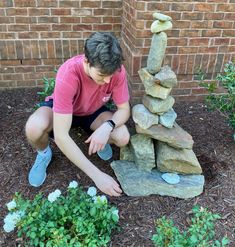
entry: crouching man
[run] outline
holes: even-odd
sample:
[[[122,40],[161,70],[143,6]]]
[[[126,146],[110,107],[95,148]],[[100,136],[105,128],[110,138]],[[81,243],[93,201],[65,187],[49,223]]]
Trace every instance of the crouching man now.
[[[69,135],[69,131],[71,127],[79,126],[90,134],[89,138],[85,141],[89,146],[88,154],[91,155],[97,153],[102,160],[109,160],[112,156],[112,150],[110,144],[114,144],[120,147],[126,145],[129,141],[130,136],[126,126],[124,125],[130,116],[129,95],[125,69],[122,64],[123,60],[122,50],[117,40],[111,33],[99,32],[93,34],[85,41],[84,54],[73,57],[62,64],[57,73],[55,87],[53,94],[45,99],[45,101],[40,108],[35,111],[29,118],[26,124],[26,135],[29,142],[37,151],[37,156],[35,162],[30,170],[28,178],[31,185],[37,187],[42,185],[46,178],[46,170],[52,158],[52,151],[49,145],[49,138],[53,132],[55,142],[68,159],[72,162],[90,177],[101,191],[111,196],[119,196],[122,192],[118,184],[113,178],[96,167],[85,155]],[[105,105],[111,97],[117,107],[116,113],[111,112]]]

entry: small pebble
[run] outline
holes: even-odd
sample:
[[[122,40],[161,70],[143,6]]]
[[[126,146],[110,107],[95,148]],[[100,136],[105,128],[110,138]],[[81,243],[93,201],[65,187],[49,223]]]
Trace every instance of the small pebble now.
[[[170,184],[176,184],[180,182],[180,176],[174,173],[166,173],[162,174],[162,176],[163,180]]]

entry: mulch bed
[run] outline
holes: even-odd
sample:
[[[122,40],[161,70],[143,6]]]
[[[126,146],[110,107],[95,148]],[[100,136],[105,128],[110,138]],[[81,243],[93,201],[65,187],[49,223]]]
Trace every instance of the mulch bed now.
[[[120,214],[120,221],[121,231],[113,234],[110,246],[145,246],[153,246],[151,238],[155,230],[154,222],[158,218],[164,216],[173,219],[175,223],[181,230],[188,227],[193,205],[198,204],[209,209],[215,213],[219,213],[223,218],[216,223],[217,238],[227,235],[231,242],[229,246],[235,246],[235,143],[232,137],[233,132],[222,115],[217,112],[208,112],[204,104],[200,102],[177,102],[174,107],[178,115],[177,123],[192,135],[195,142],[193,148],[202,167],[206,182],[203,194],[195,198],[186,200],[156,195],[144,197],[129,197],[123,194],[120,198],[109,198],[110,202],[118,207]],[[35,158],[35,152],[27,142],[24,133],[24,126],[28,117],[33,111],[33,106],[37,100],[36,89],[0,90],[0,171],[1,179],[0,204],[1,208],[0,215],[1,224],[0,231],[0,247],[18,246],[21,241],[15,233],[7,234],[2,230],[3,219],[7,212],[5,204],[11,200],[14,193],[18,191],[28,198],[32,198],[40,191],[46,195],[56,189],[65,189],[71,180],[76,180],[86,188],[95,184],[63,155],[53,143],[54,159],[48,170],[48,175],[45,184],[38,189],[29,186],[27,179],[28,172]],[[82,150],[87,154],[88,146],[83,142],[88,136],[80,130],[73,130],[72,135]],[[114,177],[114,173],[107,162],[101,160],[94,154],[90,160],[103,171]],[[119,159],[119,150],[114,147],[114,159]],[[134,132],[133,122],[129,120],[128,124],[130,131]]]

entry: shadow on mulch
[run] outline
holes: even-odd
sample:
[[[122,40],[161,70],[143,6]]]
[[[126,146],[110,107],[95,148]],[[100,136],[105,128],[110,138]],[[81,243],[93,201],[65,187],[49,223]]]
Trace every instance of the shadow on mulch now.
[[[110,246],[139,246],[153,246],[151,239],[155,229],[154,224],[155,220],[163,215],[174,220],[179,229],[185,229],[189,224],[190,215],[193,205],[198,204],[222,216],[221,220],[216,223],[216,231],[218,238],[227,235],[231,241],[230,246],[235,246],[235,144],[232,138],[232,131],[223,117],[217,112],[208,112],[204,104],[199,102],[180,102],[175,104],[174,108],[178,115],[177,123],[193,136],[194,142],[194,150],[202,167],[206,182],[203,194],[195,198],[186,200],[156,195],[144,197],[129,197],[123,194],[120,198],[109,198],[110,202],[118,207],[120,214],[120,221],[121,231],[113,234]],[[16,191],[20,192],[26,197],[33,198],[39,191],[47,194],[56,188],[65,189],[70,181],[76,180],[86,188],[94,184],[87,176],[64,157],[57,147],[53,144],[54,159],[48,170],[48,175],[45,184],[39,189],[30,187],[27,180],[27,175],[35,156],[35,151],[28,145],[24,135],[24,126],[27,119],[33,110],[33,106],[37,100],[36,89],[0,90],[0,167],[1,181],[0,204],[1,208],[0,215],[1,224],[0,233],[0,246],[4,247],[17,246],[18,241],[16,234],[6,234],[2,228],[3,219],[7,212],[5,204],[11,200],[13,195]],[[114,177],[114,173],[107,162],[102,161],[94,154],[90,160],[103,171]],[[80,130],[72,130],[72,135],[85,154],[88,148],[83,141],[88,137]],[[114,146],[114,159],[119,159],[119,149]],[[134,133],[134,125],[131,119],[128,123],[129,130]]]

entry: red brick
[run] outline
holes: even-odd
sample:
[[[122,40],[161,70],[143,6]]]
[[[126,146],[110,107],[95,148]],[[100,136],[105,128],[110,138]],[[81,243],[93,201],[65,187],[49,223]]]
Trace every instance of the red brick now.
[[[222,33],[222,30],[216,29],[212,29],[210,30],[202,30],[202,37],[220,37]]]
[[[59,7],[63,7],[68,8],[66,7],[71,8],[80,8],[81,1],[73,1],[69,0],[65,1],[61,0],[57,2],[59,2]]]
[[[178,54],[186,54],[197,53],[198,49],[198,47],[192,47],[188,46],[190,47],[178,47]]]
[[[208,45],[209,43],[209,39],[207,38],[196,38],[192,39],[189,39],[189,46],[195,46]]]
[[[72,25],[70,24],[52,24],[52,31],[71,31],[72,29]]]
[[[112,25],[110,24],[94,24],[93,26],[93,30],[96,31],[112,31]]]
[[[101,6],[101,1],[81,1],[81,8],[100,8]]]
[[[204,19],[207,20],[220,20],[224,18],[224,13],[204,13]]]
[[[2,32],[0,34],[0,40],[3,39],[1,40],[6,39],[16,39],[17,35],[16,37],[17,33]]]
[[[38,23],[58,23],[59,21],[58,17],[43,16],[41,17],[36,18],[38,19]],[[64,22],[62,21],[61,21],[62,23]],[[63,18],[62,16],[61,18]]]
[[[230,41],[230,38],[216,38],[215,41],[215,45],[229,45]]]
[[[229,3],[231,4],[218,4],[217,7],[217,12],[235,12],[235,4],[233,3]]]
[[[19,67],[15,67],[15,72],[18,73],[24,73],[35,72],[35,67],[33,66],[17,66]]]
[[[1,0],[0,3],[0,7],[13,7],[13,0]]]
[[[194,7],[194,11],[207,12],[214,12],[215,10],[216,5],[215,4],[201,3],[196,3]]]
[[[69,31],[71,32],[62,32],[62,38],[82,38],[82,33],[80,32],[73,32]],[[58,39],[60,37],[60,33],[58,33]]]
[[[203,13],[195,12],[183,12],[182,15],[182,20],[202,20],[203,18],[204,13],[203,15]]]
[[[90,24],[80,24],[78,25],[73,25],[73,31],[81,31],[92,30],[92,25]]]
[[[9,59],[16,59],[16,51],[15,42],[13,41],[8,41],[6,42],[7,54],[8,54],[7,57]]]
[[[199,30],[180,30],[180,37],[200,37],[201,35],[200,36],[201,31]]]
[[[31,24],[30,27],[30,31],[47,31],[51,30],[51,29],[50,25],[46,24]]]
[[[214,21],[213,26],[213,28],[218,28],[227,29],[231,29],[233,28],[233,24],[234,22],[232,21],[228,22],[227,20],[226,23],[223,19],[222,21]]]
[[[151,3],[147,3],[147,11],[169,11],[171,6],[171,4],[169,3],[163,2],[165,3],[153,2],[149,2]],[[175,11],[177,10],[175,9],[171,9]]]
[[[94,16],[112,16],[112,9],[104,9],[100,8],[102,9],[96,9],[92,10],[94,11]]]
[[[192,3],[182,3],[184,4],[180,3],[172,3],[172,10],[175,11],[192,11],[194,6]]]
[[[103,0],[102,3],[102,8],[121,8],[122,6],[122,1],[105,1]]]
[[[15,21],[17,24],[21,24],[22,23],[23,24],[28,23],[26,24],[36,23],[37,21],[36,17],[29,17],[17,16],[19,17],[15,17]]]
[[[4,24],[4,23],[8,24],[9,23],[14,23],[14,17],[4,17],[0,16],[0,23]]]
[[[212,28],[213,23],[214,22],[210,21],[206,20],[208,21],[193,21],[191,24],[191,28],[194,29],[194,28],[197,29],[207,29]]]
[[[50,10],[48,8],[44,9],[45,8],[28,8],[28,12],[29,16],[37,16],[48,15],[50,14]]]
[[[38,6],[36,4],[36,0],[14,0],[15,6],[16,7],[34,7]]]
[[[18,38],[21,39],[38,39],[39,37],[39,33],[37,32],[22,32],[18,33]]]
[[[20,31],[29,31],[29,25],[17,24],[11,24],[9,25],[8,26],[8,31],[14,31],[12,32],[17,31],[15,32]]]
[[[235,29],[230,29],[232,30],[222,30],[222,37],[235,37]]]
[[[48,38],[52,39],[50,38],[60,38],[61,37],[61,33],[59,32],[40,32],[40,38],[44,39]]]

